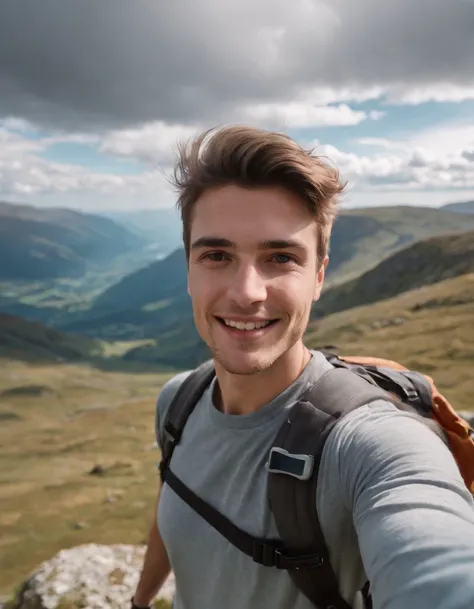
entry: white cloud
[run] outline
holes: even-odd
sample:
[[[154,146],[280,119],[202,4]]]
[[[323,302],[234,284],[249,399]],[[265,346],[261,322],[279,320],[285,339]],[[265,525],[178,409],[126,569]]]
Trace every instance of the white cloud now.
[[[79,191],[83,193],[92,192],[101,192],[105,193],[124,186],[125,182],[124,178],[117,175],[95,173],[82,167],[50,162],[30,154],[19,155],[14,158],[9,158],[5,155],[0,154],[0,194],[5,197],[20,195],[39,195],[44,193]]]
[[[448,124],[430,128],[416,134],[407,142],[407,146],[423,148],[439,155],[448,154],[455,154],[462,150],[474,147],[474,121],[457,124]]]
[[[356,139],[356,143],[361,144],[367,146],[376,147],[386,149],[405,149],[407,145],[386,138],[374,137],[364,137]]]
[[[277,103],[256,105],[249,107],[243,111],[243,116],[255,123],[265,126],[279,128],[308,128],[320,126],[355,125],[369,118],[365,112],[353,110],[346,104],[340,104],[336,106],[315,106],[302,102],[295,102],[283,104]]]
[[[328,89],[320,92],[314,90],[298,95],[295,100],[284,103],[273,103],[248,106],[235,112],[233,116],[238,123],[244,121],[267,128],[283,129],[300,128],[309,128],[321,126],[346,126],[355,125],[367,120],[377,120],[385,113],[377,111],[366,112],[353,110],[349,105],[342,103],[330,106],[316,105],[313,100],[318,99],[320,104],[326,101],[332,102],[337,96],[359,95],[354,91],[341,91],[336,95]],[[115,130],[105,133],[100,140],[99,151],[120,157],[136,159],[153,166],[159,165],[166,166],[174,161],[178,141],[191,137],[204,127],[204,123],[192,125],[168,124],[161,121],[146,124],[139,128]]]
[[[30,196],[54,193],[80,192],[85,193],[110,193],[122,189],[135,190],[150,181],[150,174],[145,174],[141,176],[121,176],[112,174],[95,172],[91,169],[75,165],[52,162],[38,155],[59,139],[54,137],[31,140],[17,133],[10,132],[5,129],[0,128],[0,195],[4,197]]]
[[[42,144],[46,147],[51,146],[57,144],[67,143],[80,144],[97,144],[99,140],[99,136],[85,133],[75,133],[59,132],[52,135],[45,136],[41,140]]]
[[[470,85],[465,86],[439,82],[435,85],[420,87],[413,86],[409,87],[399,87],[393,86],[388,90],[387,101],[390,103],[401,104],[416,105],[428,102],[462,102],[470,100],[474,100],[474,86]]]
[[[474,162],[474,146],[472,149],[466,150],[463,151],[462,156],[465,159],[470,162]]]
[[[0,118],[0,129],[5,130],[23,133],[32,130],[32,125],[28,121],[22,118],[14,116],[7,116],[9,117]]]
[[[407,146],[402,150],[391,151],[390,146],[386,145],[387,152],[370,155],[359,155],[342,151],[331,145],[316,147],[316,152],[325,156],[340,169],[344,179],[348,179],[352,189],[356,188],[362,191],[379,190],[408,190],[458,188],[474,188],[474,154],[472,150],[459,149],[453,153],[442,153],[419,147],[414,149]]]
[[[133,158],[154,166],[158,165],[167,165],[173,162],[176,148],[178,141],[188,138],[197,132],[198,127],[179,125],[168,125],[160,121],[136,129],[118,130],[107,133],[102,140],[100,147],[101,152],[112,154],[120,157]]]
[[[177,141],[193,134],[197,127],[164,124],[160,122],[137,129],[110,132],[100,141],[92,136],[55,134],[30,140],[22,134],[0,129],[0,195],[4,197],[20,197],[33,198],[40,195],[60,193],[90,193],[95,196],[107,195],[121,197],[154,198],[159,199],[170,190],[162,170],[171,165]],[[384,191],[459,188],[474,188],[474,130],[462,128],[465,138],[453,146],[461,126],[429,132],[410,141],[392,141],[382,138],[360,138],[359,143],[374,147],[376,153],[363,155],[341,150],[334,146],[313,142],[316,153],[324,156],[341,170],[343,178],[348,180],[351,191],[369,192],[373,190]],[[99,145],[101,151],[122,157],[139,159],[150,166],[150,170],[134,175],[118,175],[96,171],[76,165],[52,162],[39,155],[54,143],[68,139],[82,143],[93,143]],[[300,116],[289,112],[293,125],[309,120],[307,115]]]

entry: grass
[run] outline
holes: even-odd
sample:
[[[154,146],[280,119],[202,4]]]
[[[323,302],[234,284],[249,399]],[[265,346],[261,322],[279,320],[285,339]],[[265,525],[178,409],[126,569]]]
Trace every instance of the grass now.
[[[17,414],[21,419],[5,418],[0,425],[0,575],[0,595],[7,595],[37,566],[63,548],[89,542],[106,543],[144,543],[150,525],[155,494],[156,464],[159,456],[154,445],[154,415],[155,401],[160,387],[169,375],[147,374],[103,373],[88,367],[63,365],[41,366],[2,359],[0,370],[0,393],[26,385],[36,384],[50,389],[50,394],[22,395],[0,397],[0,411]],[[89,474],[95,465],[102,465],[102,475]]]

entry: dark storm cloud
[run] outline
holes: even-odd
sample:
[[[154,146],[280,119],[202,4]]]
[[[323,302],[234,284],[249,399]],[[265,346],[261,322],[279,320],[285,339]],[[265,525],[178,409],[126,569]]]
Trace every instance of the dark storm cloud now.
[[[232,117],[232,110],[244,103],[283,101],[305,86],[353,87],[431,85],[438,83],[474,84],[474,2],[470,0],[330,0],[235,0],[224,2],[206,0],[0,0],[0,116],[21,116],[31,121],[85,131],[104,128],[131,126],[154,120],[187,123],[199,120],[216,122]]]

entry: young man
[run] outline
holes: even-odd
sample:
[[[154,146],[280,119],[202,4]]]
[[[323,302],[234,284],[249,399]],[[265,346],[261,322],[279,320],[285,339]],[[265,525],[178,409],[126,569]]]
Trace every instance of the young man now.
[[[246,127],[231,127],[203,134],[182,150],[175,176],[183,222],[185,247],[188,260],[188,286],[197,330],[211,351],[217,375],[191,415],[171,461],[171,470],[182,482],[241,529],[258,538],[278,538],[267,497],[266,463],[275,435],[299,396],[330,367],[321,353],[309,351],[302,342],[313,302],[319,298],[328,261],[329,238],[342,186],[337,171],[284,136]],[[474,504],[449,450],[435,433],[389,403],[381,400],[355,410],[338,423],[325,444],[315,502],[342,597],[353,607],[361,606],[359,590],[369,578],[374,609],[474,608]],[[258,564],[227,541],[165,484],[159,494],[142,575],[133,600],[135,607],[147,607],[172,568],[176,579],[175,609],[311,609],[312,603],[300,592],[286,572]],[[172,399],[189,371],[172,378],[163,388],[158,399],[156,429],[159,446],[163,441],[163,420]]]

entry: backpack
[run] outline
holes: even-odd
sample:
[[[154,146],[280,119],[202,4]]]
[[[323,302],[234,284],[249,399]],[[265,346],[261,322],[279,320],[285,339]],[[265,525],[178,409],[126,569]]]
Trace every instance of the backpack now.
[[[322,349],[323,354],[333,367],[300,396],[276,435],[267,463],[268,477],[268,499],[281,540],[255,538],[239,528],[223,515],[196,495],[173,474],[170,463],[174,448],[179,443],[186,421],[215,374],[213,362],[208,360],[191,373],[179,388],[165,418],[160,471],[162,482],[167,484],[193,509],[231,543],[258,563],[267,567],[286,570],[300,591],[307,596],[314,605],[323,609],[350,609],[349,605],[339,594],[337,578],[330,564],[328,551],[319,522],[315,501],[319,467],[325,442],[337,421],[357,408],[380,399],[388,400],[401,409],[412,413],[441,437],[451,450],[467,488],[474,494],[474,431],[437,389],[432,378],[406,368],[396,362],[372,357],[343,357],[330,350]],[[361,590],[366,607],[372,607],[369,581]]]

